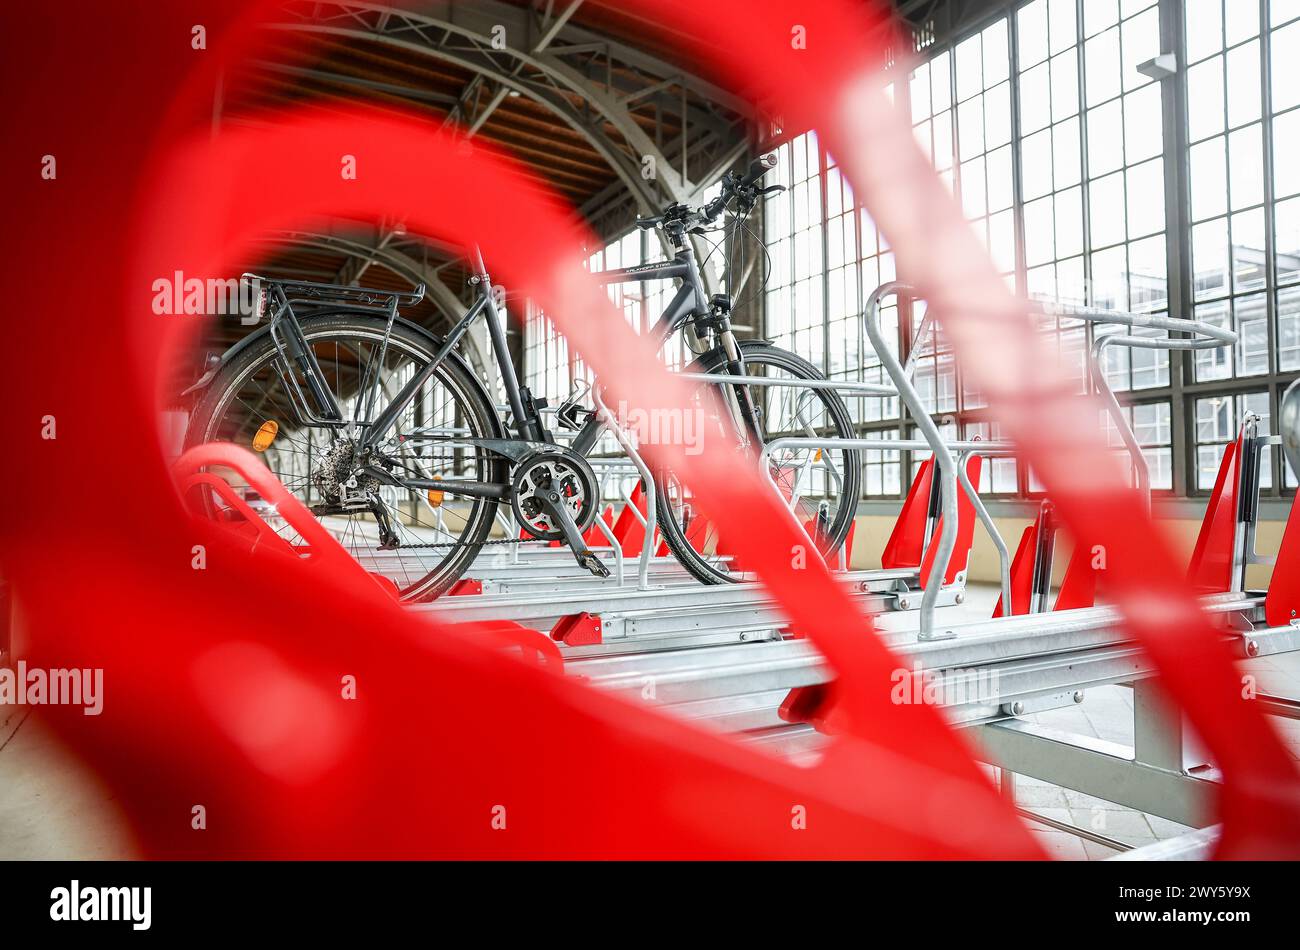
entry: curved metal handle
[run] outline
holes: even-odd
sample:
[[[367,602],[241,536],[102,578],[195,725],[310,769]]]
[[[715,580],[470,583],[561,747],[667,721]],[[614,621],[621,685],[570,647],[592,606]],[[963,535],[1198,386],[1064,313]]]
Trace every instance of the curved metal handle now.
[[[909,285],[896,281],[879,286],[869,297],[864,315],[864,328],[877,354],[926,441],[931,445],[936,465],[940,475],[941,509],[940,537],[930,575],[931,583],[927,583],[922,593],[919,623],[919,638],[923,640],[935,639],[933,620],[935,604],[955,546],[958,527],[957,480],[957,463],[910,379],[911,359],[906,370],[886,345],[879,326],[879,311],[882,298],[902,292],[913,292]]]

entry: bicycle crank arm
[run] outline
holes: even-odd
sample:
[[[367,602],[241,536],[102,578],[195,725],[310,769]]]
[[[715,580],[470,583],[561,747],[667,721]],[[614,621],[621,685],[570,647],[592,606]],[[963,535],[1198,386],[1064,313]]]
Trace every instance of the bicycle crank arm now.
[[[577,563],[598,577],[610,577],[610,571],[597,556],[588,548],[559,493],[552,490],[540,492],[536,496],[546,513],[550,516],[552,523],[558,525],[575,557]]]

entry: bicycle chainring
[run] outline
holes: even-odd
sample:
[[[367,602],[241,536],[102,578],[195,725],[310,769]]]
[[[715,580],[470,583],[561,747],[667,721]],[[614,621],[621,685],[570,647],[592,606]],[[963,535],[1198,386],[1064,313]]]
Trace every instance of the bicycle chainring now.
[[[594,521],[599,505],[599,486],[590,466],[582,457],[564,448],[552,451],[531,453],[519,462],[512,473],[512,506],[516,519],[527,534],[539,540],[563,540],[564,534],[541,502],[543,492],[557,491],[579,530],[584,532]]]

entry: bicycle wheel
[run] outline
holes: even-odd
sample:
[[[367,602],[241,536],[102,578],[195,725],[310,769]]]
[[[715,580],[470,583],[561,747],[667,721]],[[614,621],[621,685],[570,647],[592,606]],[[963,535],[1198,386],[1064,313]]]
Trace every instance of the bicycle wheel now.
[[[261,451],[269,468],[322,522],[363,567],[393,579],[403,600],[428,600],[447,590],[467,569],[489,534],[498,504],[497,500],[410,490],[363,478],[341,493],[351,472],[355,442],[347,429],[302,425],[289,399],[276,350],[268,334],[235,355],[210,384],[191,414],[185,446],[222,440]],[[503,459],[457,439],[500,437],[499,424],[481,384],[458,359],[447,358],[421,388],[380,447],[394,474],[450,480],[505,482],[506,466]],[[382,347],[386,320],[367,314],[339,312],[302,319],[301,328],[347,421],[367,419],[366,380],[378,374],[381,388],[372,411],[375,415],[431,360],[439,341],[410,324],[395,323],[386,348]],[[259,512],[291,544],[302,543],[296,531],[268,508]],[[235,519],[236,515],[208,491],[201,505],[213,517]],[[398,540],[397,547],[381,545],[381,515]],[[230,471],[221,472],[238,487],[248,491]]]
[[[822,556],[838,550],[846,538],[856,512],[861,476],[860,454],[856,450],[826,449],[782,450],[772,456],[768,471],[801,523],[809,526]],[[757,579],[732,553],[727,542],[697,509],[690,488],[668,470],[656,473],[657,520],[668,548],[693,576],[705,583],[716,584]],[[769,386],[750,388],[764,443],[781,436],[850,438],[853,434],[852,422],[843,400],[835,391]],[[811,363],[763,341],[745,341],[741,343],[748,376],[814,380],[825,378]],[[724,356],[715,351],[691,366],[688,371],[725,374]],[[733,387],[707,386],[723,392],[727,412],[738,419]],[[733,420],[706,422],[702,431],[738,431]]]

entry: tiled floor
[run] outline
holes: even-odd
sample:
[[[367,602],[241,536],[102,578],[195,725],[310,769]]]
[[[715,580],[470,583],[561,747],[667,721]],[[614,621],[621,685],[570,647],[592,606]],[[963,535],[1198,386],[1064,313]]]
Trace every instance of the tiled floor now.
[[[97,783],[75,759],[62,750],[36,717],[28,717],[25,710],[0,706],[0,859],[129,858],[136,852],[110,792]],[[1175,823],[1019,775],[1016,781],[1016,801],[1023,807],[1060,822],[1070,823],[1132,846],[1141,846],[1191,830]],[[1030,720],[1097,738],[1132,744],[1132,691],[1122,686],[1089,689],[1082,704],[1031,715]],[[1260,691],[1288,697],[1300,697],[1300,652],[1250,661],[1245,667],[1257,675]],[[1115,851],[1065,832],[1030,823],[1049,855],[1062,859],[1084,860],[1111,857]],[[963,612],[972,619],[988,617],[996,596],[992,589],[972,588]],[[1272,719],[1286,739],[1293,756],[1300,760],[1300,722]]]

